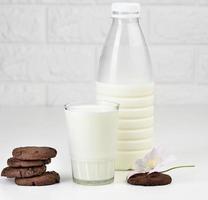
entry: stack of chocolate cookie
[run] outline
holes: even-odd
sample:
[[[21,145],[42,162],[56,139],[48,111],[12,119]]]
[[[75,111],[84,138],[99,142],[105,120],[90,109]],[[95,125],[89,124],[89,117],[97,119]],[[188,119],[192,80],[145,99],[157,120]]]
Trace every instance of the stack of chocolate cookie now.
[[[54,171],[46,172],[46,164],[48,164],[51,162],[51,158],[53,158],[56,156],[57,152],[54,148],[48,147],[36,147],[32,146],[30,147],[23,147],[15,148],[12,152],[13,157],[8,159],[7,163],[8,167],[4,168],[1,173],[1,176],[4,176],[8,178],[15,178],[15,182],[17,185],[34,186],[50,185],[52,184],[59,183],[60,179],[60,178],[59,174]]]

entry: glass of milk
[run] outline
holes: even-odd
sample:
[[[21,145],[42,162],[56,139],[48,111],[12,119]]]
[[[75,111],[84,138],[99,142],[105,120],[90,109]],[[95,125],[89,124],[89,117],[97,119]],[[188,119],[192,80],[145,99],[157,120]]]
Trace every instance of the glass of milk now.
[[[107,102],[98,102],[94,104],[78,105],[65,105],[65,109],[66,119],[68,124],[69,130],[69,142],[71,159],[73,180],[75,183],[87,185],[98,185],[107,184],[113,182],[114,178],[114,166],[116,150],[116,146],[118,119],[118,115],[119,105],[115,103]]]

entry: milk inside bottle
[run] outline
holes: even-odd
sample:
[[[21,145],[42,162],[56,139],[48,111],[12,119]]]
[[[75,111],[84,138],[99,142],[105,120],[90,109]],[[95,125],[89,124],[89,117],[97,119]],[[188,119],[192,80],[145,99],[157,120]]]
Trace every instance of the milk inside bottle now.
[[[139,23],[140,9],[140,5],[136,3],[112,3],[112,24],[104,46],[100,59],[96,85],[96,97],[98,100],[102,100],[120,103],[119,116],[119,124],[117,132],[117,142],[116,165],[116,170],[125,170],[134,168],[135,160],[144,156],[153,147],[153,127],[154,119],[153,115],[154,107],[154,86],[152,74],[152,70],[150,58],[147,46]]]

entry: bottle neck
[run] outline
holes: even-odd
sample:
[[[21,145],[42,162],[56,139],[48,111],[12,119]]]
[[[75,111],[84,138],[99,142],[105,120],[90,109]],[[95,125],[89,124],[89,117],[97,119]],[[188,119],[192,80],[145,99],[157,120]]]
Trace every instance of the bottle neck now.
[[[125,18],[113,17],[113,22],[118,23],[133,23],[138,24],[139,22],[139,18],[137,17],[131,18],[127,17],[129,18]]]

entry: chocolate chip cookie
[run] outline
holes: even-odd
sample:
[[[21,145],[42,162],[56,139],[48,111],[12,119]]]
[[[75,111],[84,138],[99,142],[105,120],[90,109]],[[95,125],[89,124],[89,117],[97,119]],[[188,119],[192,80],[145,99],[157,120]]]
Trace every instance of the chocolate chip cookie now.
[[[154,172],[149,174],[147,173],[138,173],[133,175],[128,178],[127,182],[130,184],[134,185],[151,186],[166,185],[171,183],[172,181],[171,177],[169,175],[157,172]]]
[[[41,165],[43,166],[31,167],[19,168],[7,167],[2,170],[1,175],[2,176],[4,176],[8,178],[22,178],[29,177],[38,176],[42,174],[46,171],[46,167],[45,165]]]
[[[51,185],[57,183],[61,182],[60,181],[60,177],[59,174],[54,171],[50,171],[52,172],[46,172],[43,174],[39,176],[28,178],[17,178],[16,177],[15,182],[17,185],[26,186],[38,186]]]
[[[30,167],[41,166],[47,164],[49,164],[51,161],[51,159],[43,160],[20,160],[16,158],[9,158],[7,161],[8,166],[13,167]]]
[[[33,146],[29,147],[23,147],[15,148],[12,153],[13,157],[20,160],[48,160],[46,159],[52,158],[56,156],[57,152],[54,148],[48,147],[38,147]]]

